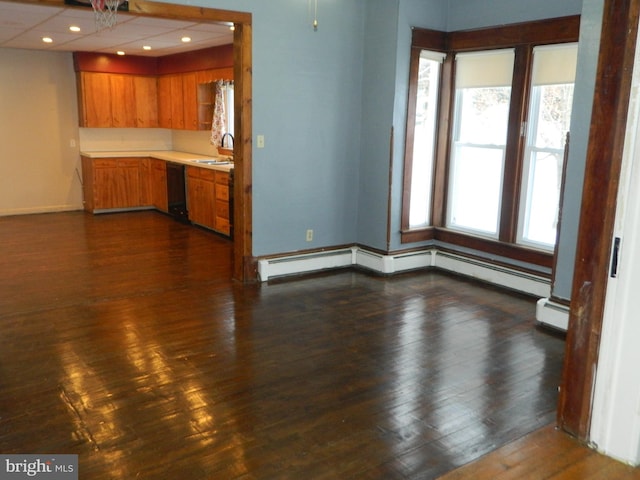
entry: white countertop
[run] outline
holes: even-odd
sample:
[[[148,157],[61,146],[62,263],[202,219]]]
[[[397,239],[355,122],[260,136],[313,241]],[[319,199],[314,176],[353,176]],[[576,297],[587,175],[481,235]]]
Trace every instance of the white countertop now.
[[[193,153],[176,151],[81,151],[80,155],[90,158],[115,158],[148,157],[167,161],[177,163],[211,169],[224,171],[228,171],[234,168],[233,163],[228,164],[210,165],[196,162],[199,160],[226,160],[228,157],[220,157],[210,156]]]

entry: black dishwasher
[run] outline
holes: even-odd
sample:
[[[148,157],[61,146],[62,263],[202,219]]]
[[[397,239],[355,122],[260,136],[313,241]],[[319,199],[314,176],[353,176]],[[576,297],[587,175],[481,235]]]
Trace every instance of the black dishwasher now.
[[[166,167],[168,210],[169,214],[179,221],[188,222],[188,215],[186,198],[185,175],[185,165],[167,162]]]

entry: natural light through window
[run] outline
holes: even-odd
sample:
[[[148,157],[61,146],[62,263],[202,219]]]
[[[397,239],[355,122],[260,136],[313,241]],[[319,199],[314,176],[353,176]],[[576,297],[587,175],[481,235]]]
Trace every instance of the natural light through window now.
[[[432,181],[436,132],[436,125],[439,96],[440,66],[445,54],[423,50],[420,55],[417,92],[412,164],[412,175],[410,197],[409,226],[413,228],[430,225],[431,209]]]
[[[518,239],[519,243],[550,249],[555,245],[566,133],[569,132],[577,56],[577,44],[542,46],[534,48],[533,70],[527,134],[527,142],[521,191]]]
[[[447,222],[447,227],[473,232],[497,238],[508,124],[514,56],[513,50],[500,50],[458,54],[456,60],[454,123],[450,168]]]

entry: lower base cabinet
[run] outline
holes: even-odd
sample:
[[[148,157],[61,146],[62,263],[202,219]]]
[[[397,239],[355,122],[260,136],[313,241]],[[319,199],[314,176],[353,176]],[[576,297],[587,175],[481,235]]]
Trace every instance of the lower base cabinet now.
[[[91,159],[86,157],[82,157],[84,200],[85,210],[91,211],[100,210],[136,208],[143,206],[141,174],[143,158],[119,158],[115,159],[109,158]]]
[[[82,156],[84,207],[89,212],[143,208],[153,208],[167,213],[168,209],[166,161],[152,158],[91,158]],[[192,166],[186,166],[186,188],[189,220],[193,223],[228,236],[230,232],[229,178],[228,172]]]
[[[214,224],[216,230],[226,235],[230,235],[230,216],[229,173],[225,172],[217,171],[215,173],[215,194],[216,198],[215,207],[215,219]]]
[[[193,223],[211,229],[215,229],[215,171],[208,169],[188,166],[186,170],[187,192],[187,202],[189,214],[189,220]]]
[[[229,206],[229,173],[220,171],[188,166],[187,171],[187,197],[190,222],[194,223],[226,235],[230,235]]]

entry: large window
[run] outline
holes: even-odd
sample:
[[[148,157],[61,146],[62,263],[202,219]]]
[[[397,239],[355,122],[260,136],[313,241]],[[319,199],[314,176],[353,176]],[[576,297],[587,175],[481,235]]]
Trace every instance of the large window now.
[[[556,238],[564,152],[566,135],[569,131],[577,57],[577,44],[534,47],[533,52],[533,68],[529,109],[526,147],[522,180],[519,219],[518,242],[544,248],[553,248]]]
[[[402,219],[402,241],[406,242],[433,239],[544,266],[550,266],[556,238],[566,136],[569,132],[577,52],[579,17],[567,17],[482,30],[446,33],[430,31],[414,31],[409,91]]]
[[[440,75],[440,67],[445,54],[426,50],[422,50],[419,57],[415,98],[414,130],[413,134],[410,195],[410,201],[409,224],[411,228],[428,226],[431,221],[431,207],[433,184],[432,176],[434,164],[437,114],[438,110]]]
[[[455,88],[453,137],[450,155],[447,227],[473,232],[494,237],[498,236],[501,196],[509,115],[514,56],[512,49],[457,55],[455,61]]]

